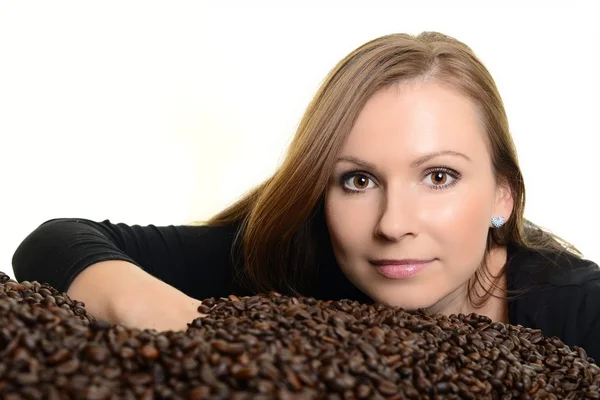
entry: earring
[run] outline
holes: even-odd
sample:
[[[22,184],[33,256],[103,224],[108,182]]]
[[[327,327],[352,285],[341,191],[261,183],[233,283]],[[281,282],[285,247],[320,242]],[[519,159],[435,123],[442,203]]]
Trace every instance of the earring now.
[[[492,225],[496,228],[498,228],[505,224],[505,218],[502,216],[498,216],[500,217],[493,217],[492,220]]]

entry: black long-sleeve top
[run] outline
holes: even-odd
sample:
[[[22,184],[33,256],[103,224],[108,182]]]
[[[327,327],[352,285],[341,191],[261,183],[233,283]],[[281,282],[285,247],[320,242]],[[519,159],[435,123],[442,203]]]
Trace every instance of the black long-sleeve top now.
[[[46,221],[24,239],[14,254],[12,262],[16,279],[47,283],[65,293],[74,278],[87,267],[97,262],[109,260],[123,260],[135,264],[150,274],[194,298],[225,297],[230,294],[250,295],[232,283],[235,267],[230,256],[237,225],[217,227],[183,225],[179,226],[143,226],[112,223],[108,220],[97,222],[86,219],[63,218]],[[593,262],[565,253],[557,257],[509,244],[506,269],[508,292],[527,289],[527,293],[509,300],[509,323],[542,330],[545,336],[557,336],[569,346],[581,346],[595,360],[600,361],[600,268]],[[302,294],[320,299],[350,299],[366,302],[372,301],[347,280],[333,258],[324,259],[325,268],[320,268],[317,283],[312,293]],[[559,266],[550,264],[549,257]]]

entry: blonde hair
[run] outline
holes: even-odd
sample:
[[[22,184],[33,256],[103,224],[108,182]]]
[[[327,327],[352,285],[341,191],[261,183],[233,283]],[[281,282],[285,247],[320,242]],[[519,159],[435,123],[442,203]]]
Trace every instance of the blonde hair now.
[[[415,36],[407,34],[390,34],[367,42],[350,53],[331,70],[307,108],[281,166],[273,175],[233,204],[204,223],[210,227],[239,223],[232,255],[237,250],[243,264],[245,279],[255,291],[275,290],[290,294],[303,294],[316,274],[318,256],[324,245],[329,245],[323,210],[326,187],[337,158],[355,121],[368,99],[381,89],[404,82],[419,81],[432,81],[449,86],[471,99],[475,106],[487,134],[493,170],[497,182],[503,182],[509,186],[514,200],[513,212],[503,227],[489,230],[487,252],[495,245],[516,244],[542,252],[549,250],[557,254],[566,249],[577,255],[581,255],[575,248],[524,218],[525,188],[502,99],[491,75],[469,47],[456,39],[437,32],[424,32]],[[476,285],[483,287],[482,280],[491,278],[484,260],[469,284],[469,298],[473,304],[481,306],[493,292],[487,289],[481,297],[477,292]],[[501,274],[492,278],[494,286]]]

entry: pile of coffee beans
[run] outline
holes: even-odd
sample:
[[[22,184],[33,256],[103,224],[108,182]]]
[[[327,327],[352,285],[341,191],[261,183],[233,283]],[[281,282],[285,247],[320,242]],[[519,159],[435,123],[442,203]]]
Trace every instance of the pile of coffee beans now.
[[[544,337],[540,331],[499,323],[475,314],[454,316],[428,315],[421,311],[410,312],[378,304],[367,305],[349,301],[319,301],[312,298],[288,297],[273,293],[241,298],[206,299],[199,310],[209,316],[189,322],[187,331],[178,332],[130,329],[96,320],[87,313],[83,304],[45,284],[15,281],[0,272],[0,399],[15,399],[371,399],[599,399],[600,369],[582,348],[569,348],[556,338]]]

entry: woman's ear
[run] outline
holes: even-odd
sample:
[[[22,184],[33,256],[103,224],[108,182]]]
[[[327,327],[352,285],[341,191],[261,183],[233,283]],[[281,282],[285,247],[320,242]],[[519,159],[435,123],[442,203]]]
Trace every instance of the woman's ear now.
[[[510,217],[514,206],[514,201],[511,188],[508,181],[504,180],[498,184],[496,191],[495,203],[494,212],[494,216],[503,216],[507,221]]]

